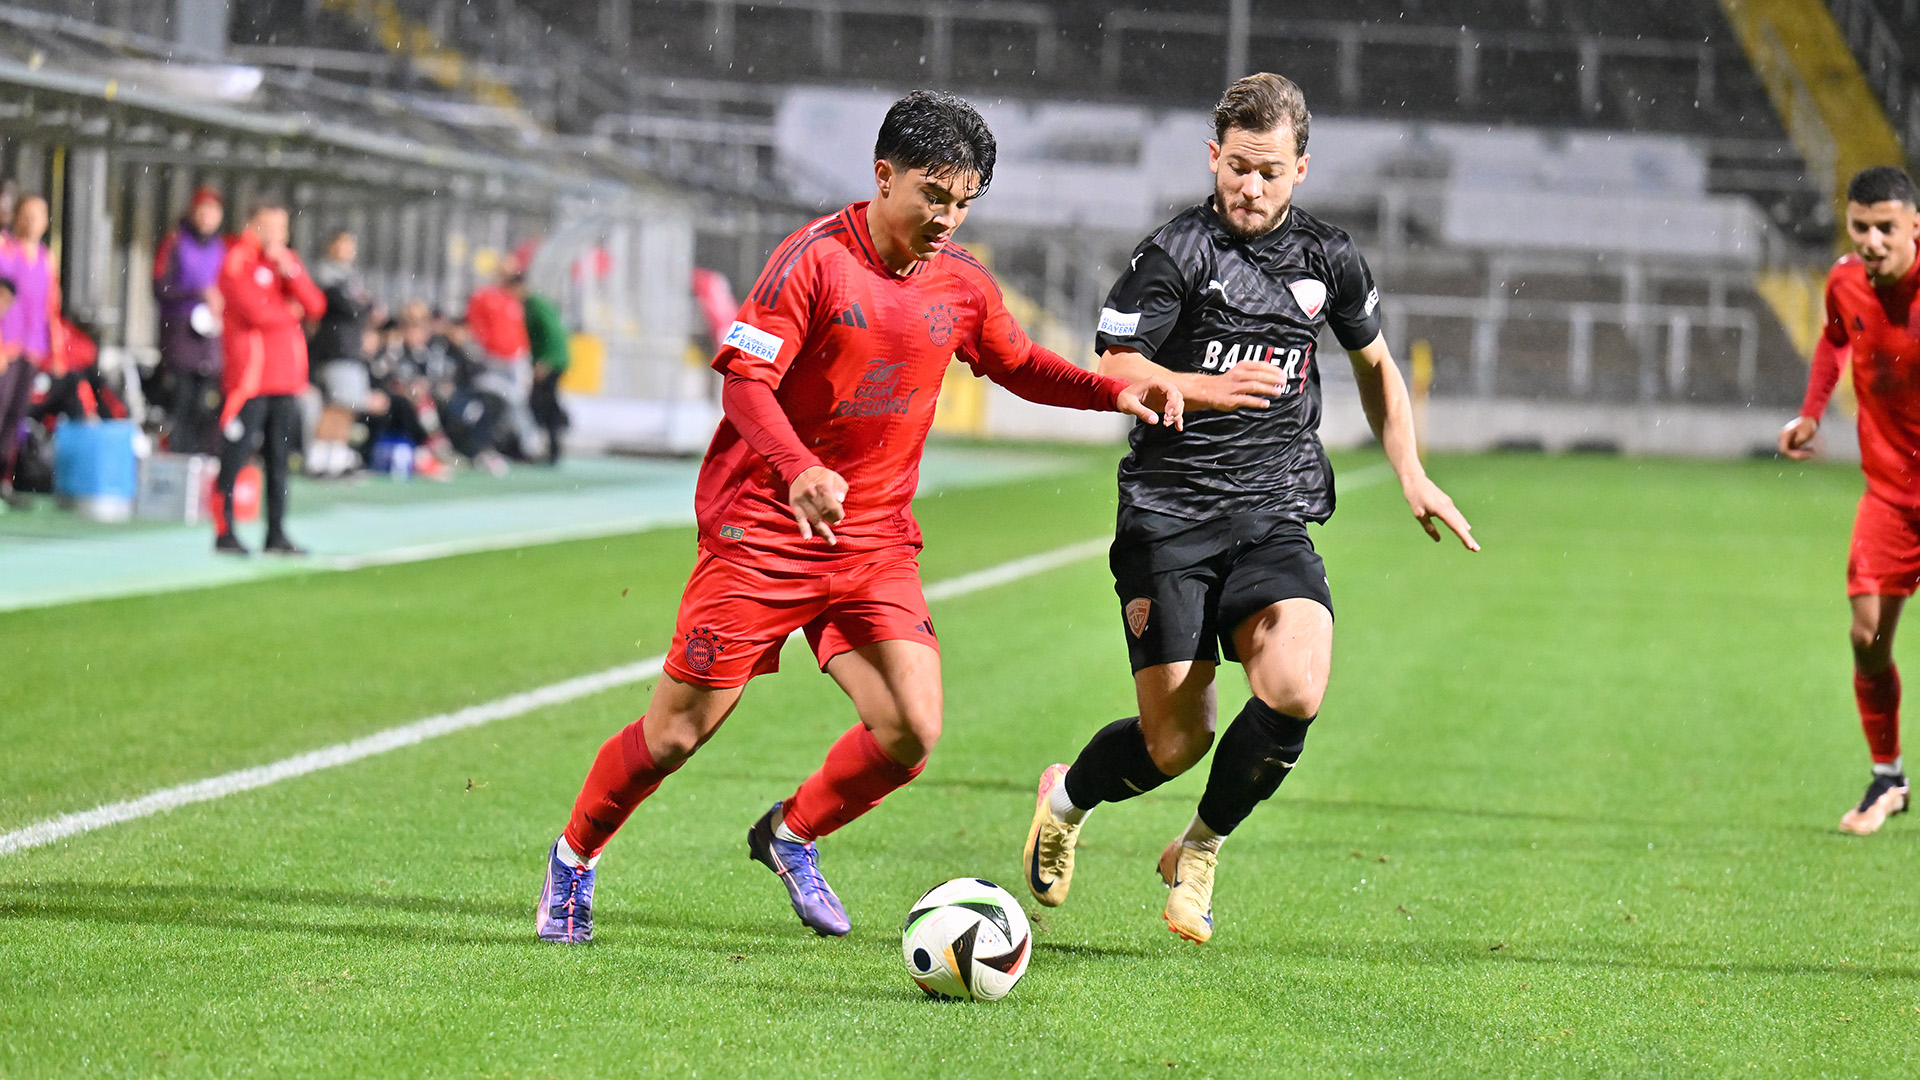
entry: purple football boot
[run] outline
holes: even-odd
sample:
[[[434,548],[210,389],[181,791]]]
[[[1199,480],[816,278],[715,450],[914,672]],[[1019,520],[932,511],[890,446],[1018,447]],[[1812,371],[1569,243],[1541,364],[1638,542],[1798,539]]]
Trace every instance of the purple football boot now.
[[[785,885],[793,909],[804,925],[823,936],[844,936],[850,931],[850,921],[843,905],[819,872],[817,848],[811,843],[796,843],[779,839],[774,832],[774,826],[782,812],[782,803],[776,802],[769,811],[749,829],[749,857],[770,868]]]
[[[592,939],[592,910],[595,870],[590,866],[576,868],[559,858],[558,847],[565,839],[557,839],[550,850],[546,876],[536,913],[536,932],[539,940],[570,944],[586,944]]]

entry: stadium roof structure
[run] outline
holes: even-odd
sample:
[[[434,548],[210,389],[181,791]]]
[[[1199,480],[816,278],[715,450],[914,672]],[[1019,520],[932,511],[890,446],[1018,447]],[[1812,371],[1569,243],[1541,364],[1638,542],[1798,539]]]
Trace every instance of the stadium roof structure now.
[[[535,126],[461,123],[444,109],[458,103],[412,101],[411,96],[331,81],[305,73],[239,65],[214,57],[193,55],[172,42],[0,3],[0,25],[14,32],[0,36],[0,133],[24,137],[57,135],[67,145],[108,145],[123,159],[240,169],[297,180],[324,180],[391,190],[440,193],[503,205],[543,205],[568,197],[618,204],[628,194],[666,195],[671,189],[626,163],[583,154],[552,155]]]

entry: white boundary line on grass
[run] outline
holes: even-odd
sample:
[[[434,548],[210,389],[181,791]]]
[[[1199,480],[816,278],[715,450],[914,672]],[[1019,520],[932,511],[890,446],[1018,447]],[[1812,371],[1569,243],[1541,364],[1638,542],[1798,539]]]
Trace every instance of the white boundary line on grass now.
[[[574,678],[377,732],[371,735],[270,763],[156,791],[144,796],[44,820],[0,835],[0,856],[42,846],[67,837],[209,801],[368,758],[444,736],[649,679],[661,674],[664,655]],[[1014,560],[927,586],[924,594],[929,601],[945,600],[1007,584],[1088,559],[1108,549],[1109,538],[1094,538]],[[1354,471],[1343,487],[1351,491],[1376,484],[1391,475],[1390,466],[1378,465]]]
[[[0,835],[0,857],[80,834],[231,795],[347,764],[440,737],[653,678],[662,672],[664,654],[394,727],[364,737],[270,763],[156,791],[144,796],[52,818]],[[1107,538],[1095,538],[1001,564],[928,586],[925,591],[928,601],[948,599],[998,586],[1085,560],[1107,549]]]

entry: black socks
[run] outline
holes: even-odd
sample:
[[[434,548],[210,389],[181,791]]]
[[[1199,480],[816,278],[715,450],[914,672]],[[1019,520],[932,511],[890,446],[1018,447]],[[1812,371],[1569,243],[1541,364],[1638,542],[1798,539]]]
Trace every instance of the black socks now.
[[[1089,741],[1063,780],[1066,792],[1075,807],[1088,811],[1103,802],[1119,802],[1153,790],[1172,779],[1157,768],[1149,754],[1138,716],[1112,722],[1103,728]]]
[[[1198,818],[1221,837],[1231,833],[1251,812],[1257,804],[1272,796],[1300,757],[1312,717],[1302,719],[1279,712],[1255,697],[1250,699],[1215,746],[1208,784],[1198,806]]]

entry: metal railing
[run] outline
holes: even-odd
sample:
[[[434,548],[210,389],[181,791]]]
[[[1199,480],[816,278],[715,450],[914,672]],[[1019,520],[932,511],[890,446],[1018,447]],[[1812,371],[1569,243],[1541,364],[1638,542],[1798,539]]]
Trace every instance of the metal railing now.
[[[1472,322],[1469,362],[1471,396],[1494,397],[1501,365],[1502,330],[1520,321],[1533,326],[1565,322],[1567,329],[1565,392],[1573,398],[1589,398],[1595,390],[1595,327],[1604,324],[1619,327],[1635,352],[1637,396],[1642,400],[1685,396],[1697,373],[1692,340],[1695,329],[1735,331],[1739,335],[1733,380],[1742,398],[1751,398],[1757,389],[1760,322],[1752,311],[1733,307],[1620,302],[1525,300],[1508,298],[1404,295],[1383,298],[1381,305],[1384,333],[1395,354],[1405,356],[1413,319],[1446,319]]]
[[[1360,58],[1365,47],[1379,45],[1424,47],[1451,53],[1455,59],[1455,93],[1462,105],[1472,105],[1480,99],[1480,57],[1486,49],[1572,54],[1578,58],[1578,89],[1582,111],[1591,114],[1601,106],[1601,66],[1608,57],[1689,61],[1695,66],[1694,95],[1703,110],[1714,107],[1716,79],[1716,48],[1704,42],[1655,40],[1526,30],[1482,30],[1465,27],[1417,26],[1323,20],[1255,20],[1248,21],[1244,32],[1251,37],[1327,43],[1335,47],[1337,85],[1344,106],[1358,105],[1361,95]],[[1120,83],[1124,41],[1129,33],[1165,33],[1213,36],[1228,41],[1236,29],[1225,15],[1183,12],[1160,12],[1119,9],[1109,12],[1102,24],[1101,68],[1103,85],[1114,90]]]
[[[952,77],[952,35],[956,22],[969,22],[1019,26],[1033,35],[1036,67],[1042,69],[1052,66],[1057,35],[1054,11],[1045,4],[992,0],[937,0],[923,3],[912,0],[781,0],[780,9],[807,11],[814,16],[812,48],[823,72],[840,72],[843,61],[843,18],[848,15],[911,18],[923,24],[923,45],[928,74],[937,81]],[[772,6],[755,0],[703,0],[714,68],[729,70],[734,62],[737,9]]]

